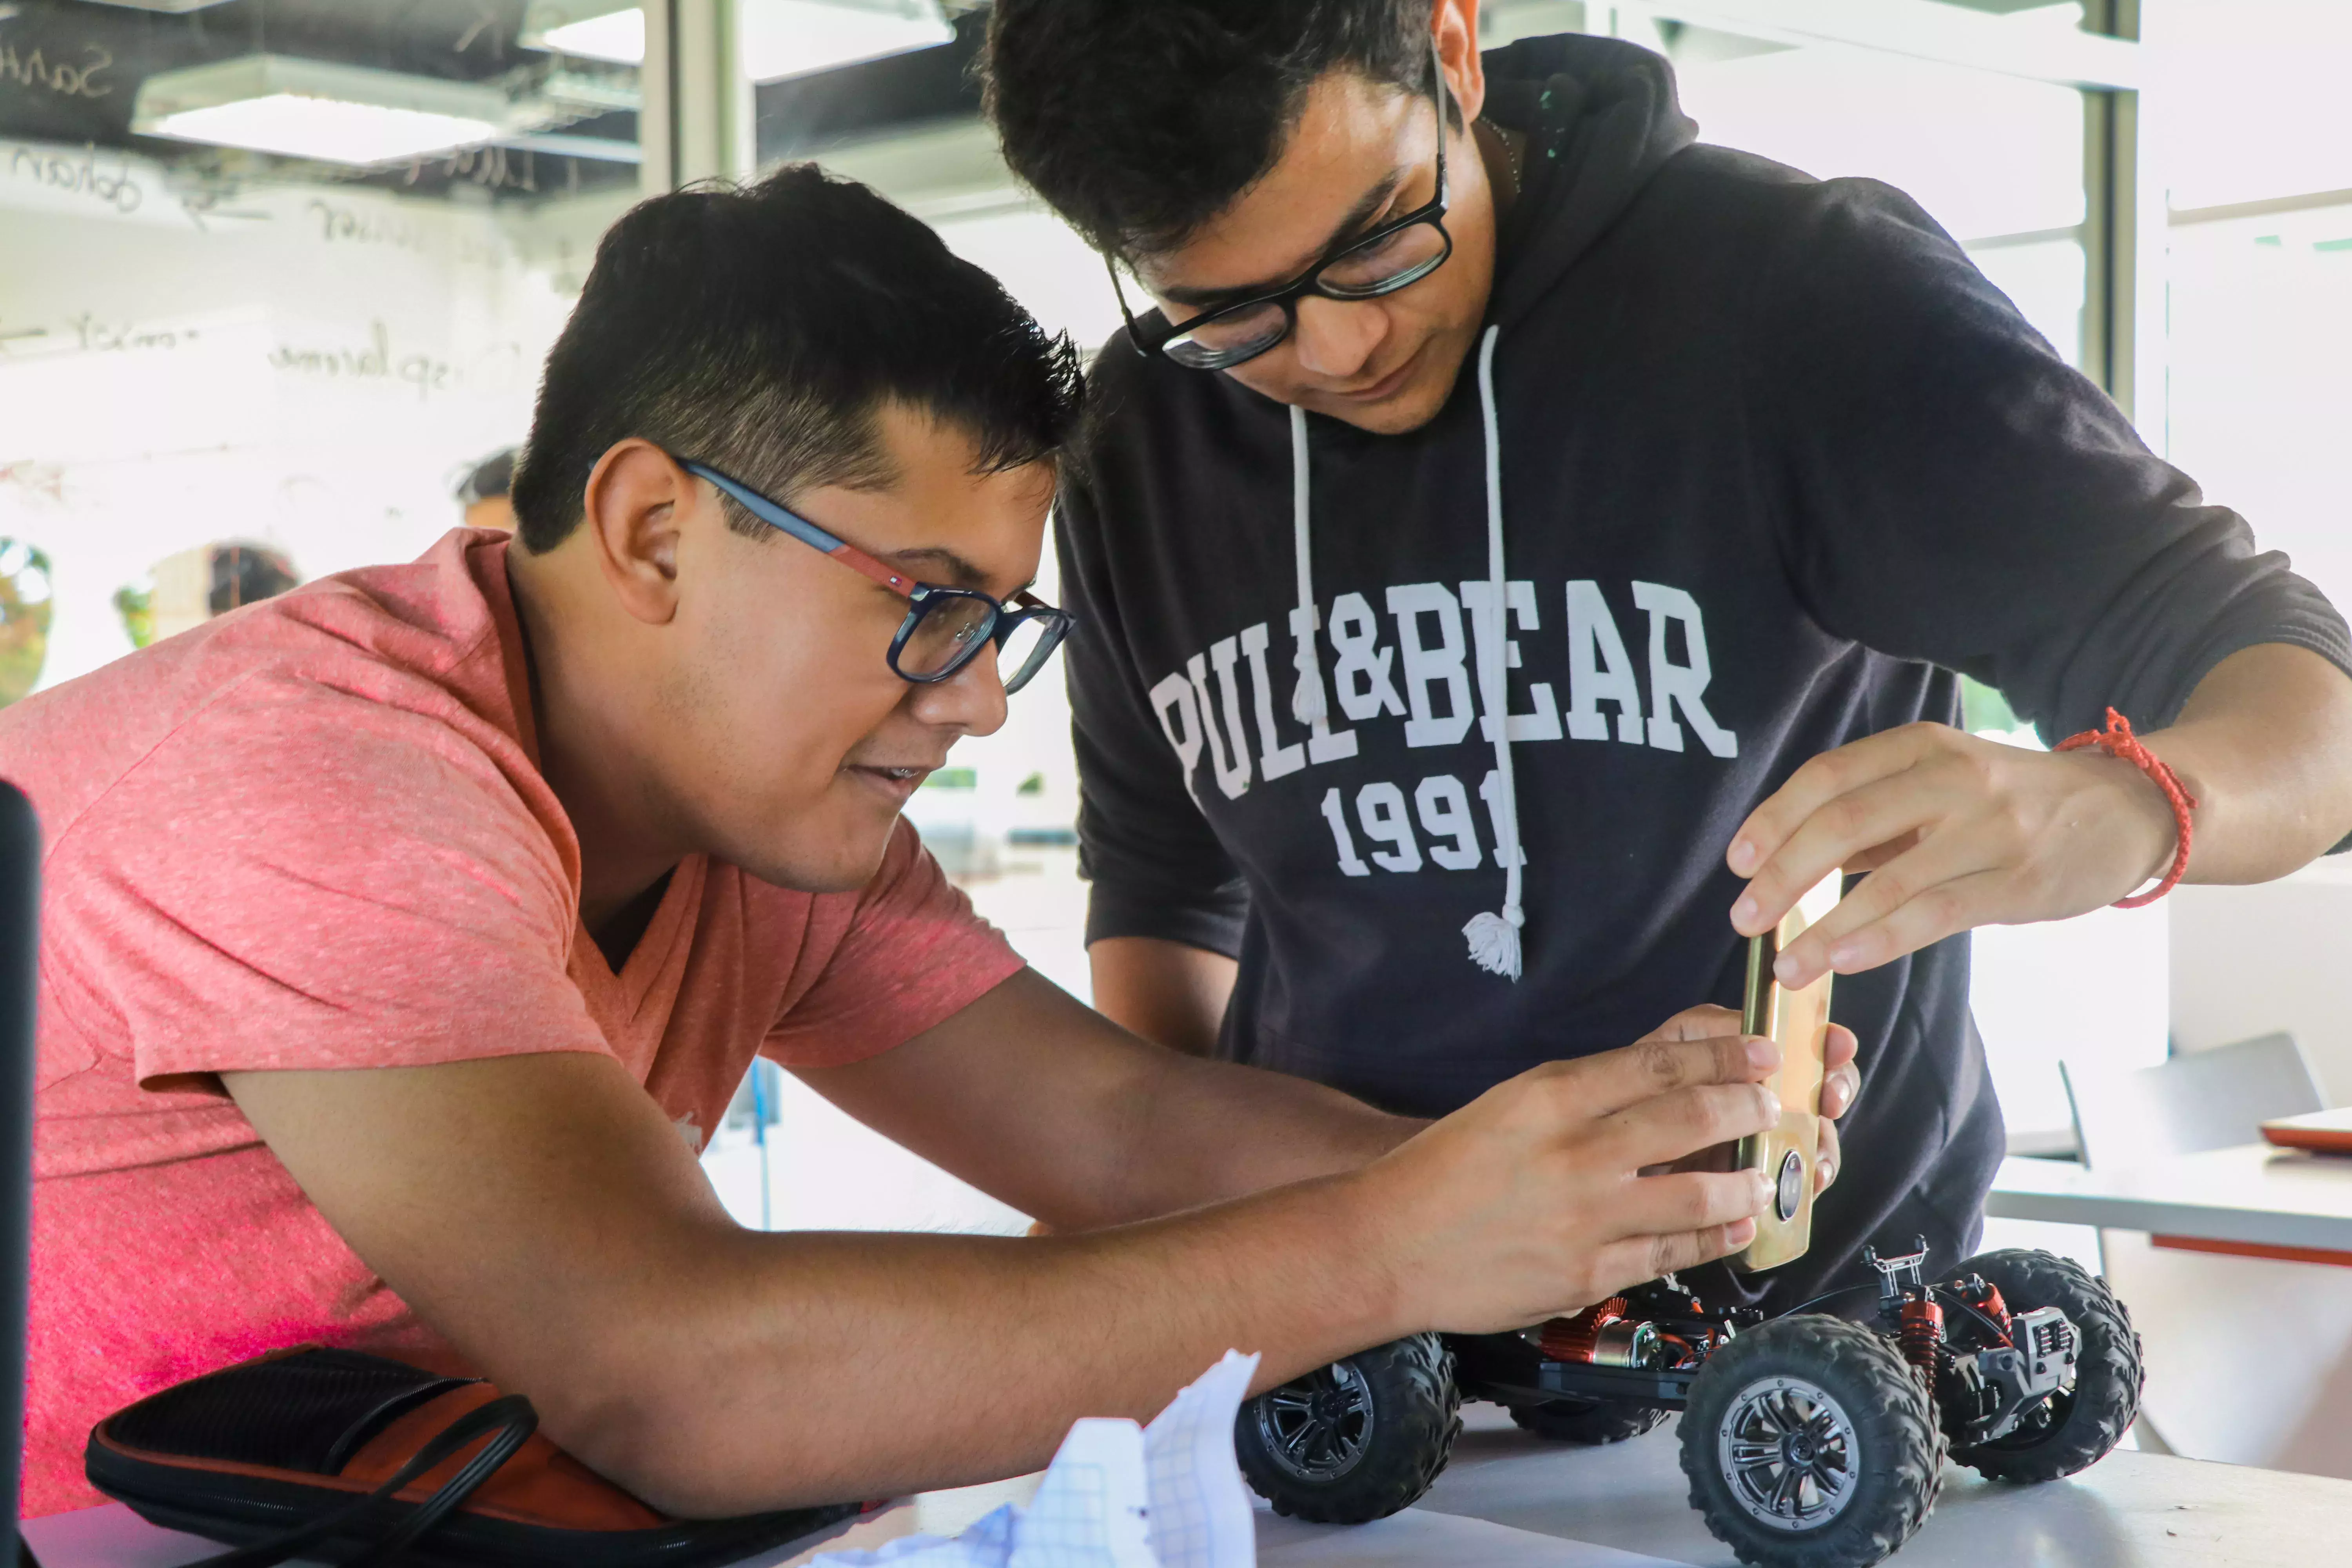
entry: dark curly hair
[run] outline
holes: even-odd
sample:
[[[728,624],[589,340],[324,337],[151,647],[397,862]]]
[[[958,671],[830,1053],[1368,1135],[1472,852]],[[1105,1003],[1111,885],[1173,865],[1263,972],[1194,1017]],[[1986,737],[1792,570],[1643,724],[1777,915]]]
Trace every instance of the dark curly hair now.
[[[606,449],[633,436],[710,465],[771,494],[819,484],[885,485],[891,480],[875,416],[886,401],[909,403],[972,437],[983,473],[1058,456],[1075,433],[1082,400],[1077,354],[1066,335],[1049,337],[990,274],[950,253],[933,230],[863,185],[801,163],[745,188],[703,186],[659,195],[635,206],[604,237],[580,301],[547,361],[531,429],[511,490],[520,540],[534,553],[554,548],[579,524],[587,478]],[[756,538],[770,531],[726,502],[730,525]]]
[[[1128,259],[1179,246],[1272,168],[1301,112],[1308,86],[1330,70],[1350,69],[1376,82],[1417,91],[1429,82],[1433,0],[995,0],[984,60],[985,102],[1010,166],[1098,249]]]

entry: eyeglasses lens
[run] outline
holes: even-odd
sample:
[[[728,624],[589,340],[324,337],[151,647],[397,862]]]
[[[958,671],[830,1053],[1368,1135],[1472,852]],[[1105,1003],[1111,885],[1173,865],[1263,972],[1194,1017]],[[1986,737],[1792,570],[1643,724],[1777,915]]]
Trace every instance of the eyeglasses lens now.
[[[1332,259],[1316,277],[1321,291],[1340,299],[1370,299],[1396,291],[1423,278],[1447,259],[1450,242],[1437,224],[1421,221]],[[1202,321],[1181,331],[1163,344],[1162,353],[1188,368],[1218,369],[1251,359],[1282,340],[1291,329],[1291,316],[1281,303],[1267,302]]]
[[[1000,675],[1008,692],[1021,689],[1037,671],[1055,649],[1066,624],[1054,616],[1030,616],[1020,620],[1002,637],[997,659]]]
[[[1215,368],[1250,357],[1276,342],[1289,331],[1288,314],[1282,305],[1269,302],[1206,321],[1178,333],[1163,346],[1162,352],[1181,364],[1194,368]]]
[[[1390,292],[1418,279],[1445,258],[1446,237],[1435,224],[1415,223],[1372,244],[1338,256],[1317,276],[1322,288],[1343,297],[1369,298]]]
[[[899,648],[898,665],[903,676],[919,679],[938,676],[968,660],[974,646],[990,632],[992,615],[992,605],[986,599],[961,595],[943,595],[928,602],[923,615]]]

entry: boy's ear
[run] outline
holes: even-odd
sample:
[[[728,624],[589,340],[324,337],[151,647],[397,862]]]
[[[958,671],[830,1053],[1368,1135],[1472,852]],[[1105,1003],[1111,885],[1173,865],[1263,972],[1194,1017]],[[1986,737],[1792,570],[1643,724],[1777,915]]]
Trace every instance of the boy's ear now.
[[[1439,0],[1433,10],[1432,24],[1441,62],[1448,77],[1448,88],[1465,123],[1475,121],[1483,110],[1486,87],[1481,52],[1478,44],[1478,0]]]
[[[677,612],[677,551],[681,518],[698,502],[698,484],[665,451],[644,439],[633,437],[615,444],[598,460],[584,488],[583,531],[618,601],[632,616],[650,625],[668,624]]]

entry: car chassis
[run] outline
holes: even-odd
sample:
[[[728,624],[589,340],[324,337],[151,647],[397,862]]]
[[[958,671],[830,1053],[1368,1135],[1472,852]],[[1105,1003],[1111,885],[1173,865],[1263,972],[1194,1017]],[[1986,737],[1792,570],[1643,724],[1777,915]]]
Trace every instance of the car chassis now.
[[[2120,1302],[2080,1266],[2043,1252],[1999,1251],[1969,1259],[1946,1281],[1928,1280],[1925,1241],[1905,1256],[1864,1255],[1878,1279],[1822,1296],[1779,1318],[1744,1308],[1710,1308],[1670,1276],[1521,1334],[1417,1336],[1356,1355],[1249,1402],[1235,1431],[1245,1475],[1279,1511],[1328,1522],[1361,1522],[1408,1506],[1434,1482],[1458,1430],[1461,1397],[1494,1400],[1538,1435],[1592,1443],[1634,1436],[1681,1411],[1682,1465],[1708,1528],[1757,1568],[1868,1568],[1901,1546],[1933,1508],[1947,1454],[1996,1479],[2032,1483],[2074,1472],[2109,1451],[2136,1415],[2142,1377],[2138,1340]]]

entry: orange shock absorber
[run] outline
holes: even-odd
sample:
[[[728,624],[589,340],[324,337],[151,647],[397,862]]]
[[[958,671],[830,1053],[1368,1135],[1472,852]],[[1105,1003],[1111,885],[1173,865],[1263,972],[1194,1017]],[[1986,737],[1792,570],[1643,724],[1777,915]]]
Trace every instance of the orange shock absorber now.
[[[1539,1338],[1541,1352],[1551,1361],[1581,1364],[1592,1363],[1602,1327],[1623,1319],[1628,1304],[1624,1298],[1610,1298],[1586,1310],[1573,1318],[1550,1320],[1542,1326]]]
[[[1906,1300],[1901,1310],[1899,1345],[1906,1359],[1917,1369],[1932,1386],[1938,1353],[1944,1343],[1944,1314],[1941,1306],[1930,1298],[1923,1297]]]

